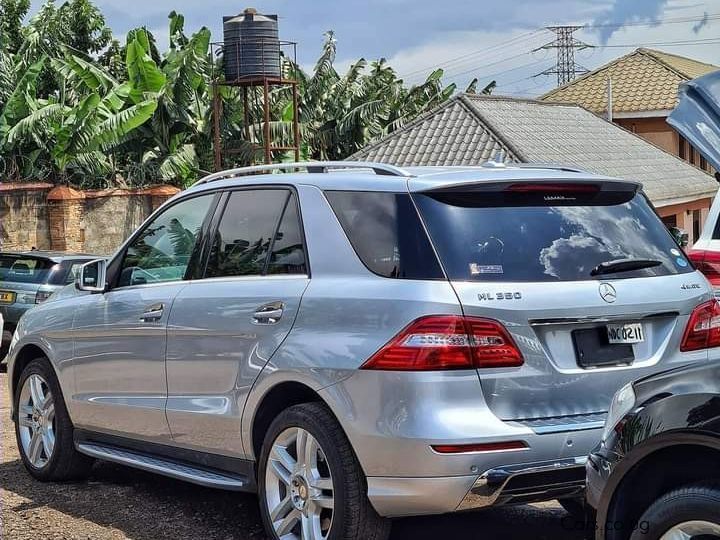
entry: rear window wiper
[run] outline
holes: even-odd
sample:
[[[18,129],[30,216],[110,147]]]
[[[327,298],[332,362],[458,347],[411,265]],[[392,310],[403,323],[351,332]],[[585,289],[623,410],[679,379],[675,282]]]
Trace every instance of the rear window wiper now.
[[[601,263],[592,269],[591,276],[601,275],[636,270],[654,267],[661,265],[662,261],[650,259],[636,259],[626,258],[608,261]]]

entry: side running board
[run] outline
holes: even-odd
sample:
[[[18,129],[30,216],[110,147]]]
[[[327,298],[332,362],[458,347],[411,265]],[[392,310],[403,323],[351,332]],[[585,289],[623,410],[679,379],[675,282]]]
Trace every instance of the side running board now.
[[[250,483],[246,477],[218,471],[213,471],[178,462],[162,457],[146,455],[139,452],[91,442],[81,442],[76,444],[77,450],[86,455],[102,460],[108,461],[200,485],[206,487],[237,491],[246,491]]]

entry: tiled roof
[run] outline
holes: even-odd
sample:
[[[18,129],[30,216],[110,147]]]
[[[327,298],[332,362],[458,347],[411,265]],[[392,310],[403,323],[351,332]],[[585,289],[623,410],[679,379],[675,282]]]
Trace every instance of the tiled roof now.
[[[656,50],[640,48],[568,83],[543,95],[539,99],[545,101],[575,103],[595,112],[602,113],[607,112],[607,90],[608,78],[612,80],[613,109],[614,113],[670,110],[676,106],[678,89],[680,83],[719,69],[720,67]]]
[[[465,100],[453,99],[426,115],[419,117],[377,145],[372,147],[374,161],[393,163],[398,166],[423,165],[462,165],[484,163],[501,150],[517,161],[514,153],[484,125]],[[357,155],[363,154],[369,148],[364,148]]]
[[[445,165],[480,165],[500,149],[506,152],[508,161],[564,164],[578,167],[594,173],[642,181],[649,197],[659,206],[675,203],[682,199],[697,199],[713,196],[717,191],[717,184],[711,176],[625,130],[578,106],[490,96],[460,95],[382,140],[359,151],[351,159],[379,161],[400,166]]]

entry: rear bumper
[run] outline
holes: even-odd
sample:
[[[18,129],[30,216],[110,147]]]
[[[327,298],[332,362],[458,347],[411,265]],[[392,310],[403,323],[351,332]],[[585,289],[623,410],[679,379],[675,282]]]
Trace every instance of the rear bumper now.
[[[376,510],[381,516],[394,517],[447,513],[480,509],[492,506],[537,502],[557,498],[582,496],[585,484],[585,456],[554,461],[530,463],[490,469],[479,476],[471,476],[436,478],[408,478],[368,477],[368,497]]]
[[[510,504],[521,504],[560,498],[582,496],[585,486],[585,468],[586,456],[552,461],[516,465],[488,470],[482,474],[475,482],[456,510],[462,510]]]

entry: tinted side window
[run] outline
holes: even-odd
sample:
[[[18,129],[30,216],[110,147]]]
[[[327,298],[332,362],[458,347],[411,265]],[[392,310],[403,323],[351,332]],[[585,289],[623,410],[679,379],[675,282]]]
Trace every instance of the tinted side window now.
[[[333,191],[326,194],[334,211],[358,256],[371,271],[385,277],[411,279],[443,279],[443,273],[435,255],[409,195],[380,192],[345,192]]]
[[[212,241],[211,250],[205,277],[214,277],[263,275],[271,242],[289,195],[288,190],[266,189],[232,192],[226,206],[216,233]]]
[[[267,274],[307,274],[306,260],[297,203],[295,194],[291,194],[287,202],[283,216],[276,234],[267,266]]]
[[[210,194],[193,198],[176,204],[169,208],[147,225],[143,231],[129,245],[123,258],[118,286],[122,286],[173,281],[183,279],[196,244],[197,238],[214,196]]]

